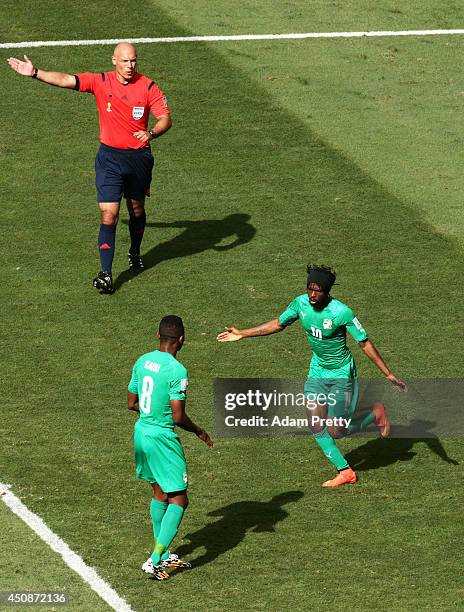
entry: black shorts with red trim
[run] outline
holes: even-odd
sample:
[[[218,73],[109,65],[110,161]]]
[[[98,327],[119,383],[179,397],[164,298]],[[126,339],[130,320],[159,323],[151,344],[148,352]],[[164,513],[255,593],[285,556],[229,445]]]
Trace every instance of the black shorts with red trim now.
[[[101,144],[96,157],[95,163],[97,198],[97,202],[119,202],[123,197],[138,200],[144,200],[149,193],[154,162],[153,156],[149,148],[137,149],[120,149]]]

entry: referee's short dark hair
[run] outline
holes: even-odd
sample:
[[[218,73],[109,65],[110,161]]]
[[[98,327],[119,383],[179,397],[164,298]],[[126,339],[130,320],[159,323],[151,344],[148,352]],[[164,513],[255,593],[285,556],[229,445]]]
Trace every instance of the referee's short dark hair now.
[[[159,325],[159,333],[160,339],[169,340],[175,340],[179,338],[184,335],[184,325],[182,320],[180,316],[174,315],[168,315],[163,317]]]

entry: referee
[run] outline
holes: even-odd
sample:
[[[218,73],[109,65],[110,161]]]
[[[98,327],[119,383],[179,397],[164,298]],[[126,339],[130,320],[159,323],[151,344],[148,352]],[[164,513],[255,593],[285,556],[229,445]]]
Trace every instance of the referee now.
[[[115,47],[112,59],[115,71],[98,73],[79,73],[74,75],[38,69],[25,54],[24,61],[14,58],[7,59],[11,68],[20,74],[55,86],[93,94],[98,108],[100,124],[100,147],[95,160],[97,199],[99,204],[101,219],[98,241],[101,270],[92,282],[101,293],[112,294],[114,290],[112,275],[112,265],[115,249],[115,238],[122,196],[126,198],[129,215],[129,227],[131,242],[128,257],[130,270],[135,274],[143,270],[143,263],[139,253],[146,223],[145,198],[149,193],[154,161],[150,148],[150,141],[165,133],[172,125],[169,108],[165,96],[154,81],[137,72],[137,53],[135,47],[128,43],[120,43]],[[150,130],[148,126],[150,111],[157,120]]]

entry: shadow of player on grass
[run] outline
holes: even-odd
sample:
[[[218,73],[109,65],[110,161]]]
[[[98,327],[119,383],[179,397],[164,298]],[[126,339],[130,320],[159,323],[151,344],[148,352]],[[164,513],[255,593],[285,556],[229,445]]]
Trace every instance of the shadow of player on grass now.
[[[400,461],[409,461],[415,457],[417,453],[412,450],[417,443],[425,443],[430,450],[441,459],[449,464],[458,465],[458,461],[449,457],[439,438],[431,430],[437,423],[424,420],[412,420],[407,426],[397,425],[392,425],[391,437],[387,439],[375,438],[351,451],[346,454],[346,458],[352,468],[358,471],[366,471],[388,466]]]
[[[157,222],[153,223],[147,223],[146,228],[184,228],[184,230],[172,239],[160,243],[142,255],[145,271],[167,260],[177,258],[188,257],[209,250],[220,252],[227,251],[251,241],[256,233],[256,228],[249,223],[250,215],[241,213],[235,213],[220,219],[194,221],[190,220],[183,220],[170,223]],[[116,290],[126,282],[134,278],[127,269],[116,278],[114,285]],[[231,240],[224,244],[220,243],[227,239]]]
[[[212,517],[222,517],[217,521],[206,525],[200,529],[185,536],[189,543],[182,544],[175,552],[181,557],[189,557],[198,547],[207,549],[202,555],[193,560],[193,569],[214,561],[217,557],[234,548],[242,541],[246,534],[250,530],[256,533],[265,532],[274,532],[275,525],[288,517],[289,513],[282,506],[300,500],[305,494],[301,491],[290,491],[274,496],[269,502],[253,501],[244,501],[233,503],[208,513]]]

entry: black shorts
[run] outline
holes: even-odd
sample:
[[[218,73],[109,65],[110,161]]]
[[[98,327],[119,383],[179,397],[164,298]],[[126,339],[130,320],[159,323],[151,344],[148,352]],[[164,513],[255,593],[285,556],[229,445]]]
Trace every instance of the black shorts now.
[[[154,159],[150,149],[120,149],[101,144],[96,157],[95,163],[97,198],[97,202],[120,202],[122,197],[138,200],[143,200],[148,195],[151,181]]]

